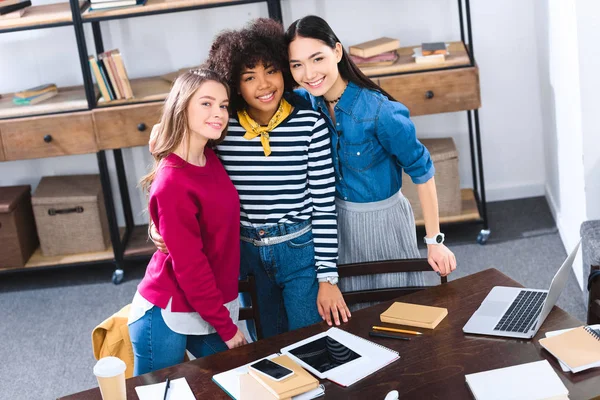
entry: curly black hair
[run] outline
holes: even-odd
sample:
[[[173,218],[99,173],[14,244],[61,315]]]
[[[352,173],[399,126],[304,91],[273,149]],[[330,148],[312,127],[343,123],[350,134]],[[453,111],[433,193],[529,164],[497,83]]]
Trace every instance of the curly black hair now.
[[[238,30],[225,30],[217,36],[212,44],[206,64],[208,68],[216,72],[225,78],[231,89],[230,103],[232,111],[240,111],[246,107],[246,103],[240,94],[240,79],[243,68],[254,68],[259,62],[265,66],[270,65],[282,72],[284,80],[284,91],[291,91],[295,85],[289,67],[287,47],[285,42],[283,26],[276,21],[268,18],[258,18],[249,23],[245,28]]]

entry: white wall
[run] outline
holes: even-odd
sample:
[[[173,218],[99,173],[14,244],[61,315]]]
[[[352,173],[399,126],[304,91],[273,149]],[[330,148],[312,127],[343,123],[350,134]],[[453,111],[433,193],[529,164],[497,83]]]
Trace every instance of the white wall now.
[[[536,12],[533,2],[510,0],[492,3],[484,0],[472,0],[473,36],[477,61],[480,67],[482,102],[480,118],[488,200],[496,200],[543,195],[546,181],[543,142],[544,121],[541,115],[535,19]],[[247,5],[137,18],[101,23],[106,49],[120,47],[131,77],[139,77],[159,74],[197,64],[206,56],[212,37],[222,29],[239,27],[252,17],[267,16],[266,4]],[[346,46],[380,36],[386,35],[399,38],[402,45],[414,45],[425,41],[460,40],[456,1],[424,0],[389,1],[385,0],[281,0],[285,26],[304,15],[314,13],[327,19]],[[0,35],[0,94],[48,82],[64,85],[82,84],[73,29],[65,27],[31,32],[20,32]],[[27,183],[36,185],[42,175],[96,171],[96,155],[0,163],[0,185]],[[459,149],[461,182],[464,187],[472,186],[466,112],[415,117],[420,137],[453,136]],[[143,148],[124,151],[130,187],[133,191],[150,160]],[[137,223],[143,222],[144,198],[134,193],[132,200]],[[86,26],[89,55],[94,53],[90,26]]]

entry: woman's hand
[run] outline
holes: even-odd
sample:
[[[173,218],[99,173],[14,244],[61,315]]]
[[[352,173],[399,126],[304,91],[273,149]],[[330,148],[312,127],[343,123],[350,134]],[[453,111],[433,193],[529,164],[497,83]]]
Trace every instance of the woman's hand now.
[[[155,124],[152,129],[149,140],[149,150],[151,154],[153,153],[156,142],[156,140],[158,133],[159,124]]]
[[[246,338],[245,337],[239,328],[233,338],[225,342],[225,343],[229,349],[232,349],[247,344]]]
[[[428,248],[428,261],[433,270],[437,272],[442,276],[446,276],[456,269],[456,259],[454,253],[447,248],[444,244],[431,244],[427,246]]]
[[[333,285],[328,282],[320,282],[319,287],[317,301],[318,311],[322,318],[326,321],[329,326],[332,326],[332,313],[335,325],[340,325],[340,318],[345,324],[351,316],[350,312],[345,302],[342,294],[337,285]]]
[[[149,233],[149,237],[150,239],[157,248],[160,251],[166,254],[168,254],[169,253],[165,243],[162,237],[159,233],[154,224],[151,221],[150,226]]]

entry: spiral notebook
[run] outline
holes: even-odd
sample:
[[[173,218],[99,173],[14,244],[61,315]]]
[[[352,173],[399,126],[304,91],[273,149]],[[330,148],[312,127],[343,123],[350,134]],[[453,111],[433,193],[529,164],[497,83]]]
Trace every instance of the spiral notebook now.
[[[568,328],[570,329],[565,329],[553,331],[549,331],[545,333],[545,337],[553,337],[564,333],[572,330],[577,328]],[[565,364],[559,360],[559,363],[563,372],[572,372],[570,368]],[[600,330],[600,324],[595,324],[597,325],[590,325],[589,327],[595,330]],[[600,360],[599,362],[595,364],[590,366],[590,368],[595,368],[600,367]]]
[[[331,328],[326,331],[281,349],[282,353],[287,355],[310,372],[322,379],[326,379],[345,387],[349,386],[374,373],[400,358],[398,352],[363,338],[337,328]]]
[[[540,339],[539,343],[548,351],[561,362],[568,366],[571,371],[575,373],[594,367],[600,362],[600,330],[587,326],[582,326],[558,335],[551,337]]]

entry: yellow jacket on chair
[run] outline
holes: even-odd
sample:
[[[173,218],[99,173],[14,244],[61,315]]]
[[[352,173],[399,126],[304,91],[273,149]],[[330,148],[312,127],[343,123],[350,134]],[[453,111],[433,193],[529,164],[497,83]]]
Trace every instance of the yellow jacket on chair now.
[[[105,320],[95,328],[92,333],[92,344],[94,356],[97,360],[104,357],[111,356],[117,357],[126,363],[125,379],[133,376],[134,360],[134,356],[127,323],[131,304],[127,304],[121,310]]]

